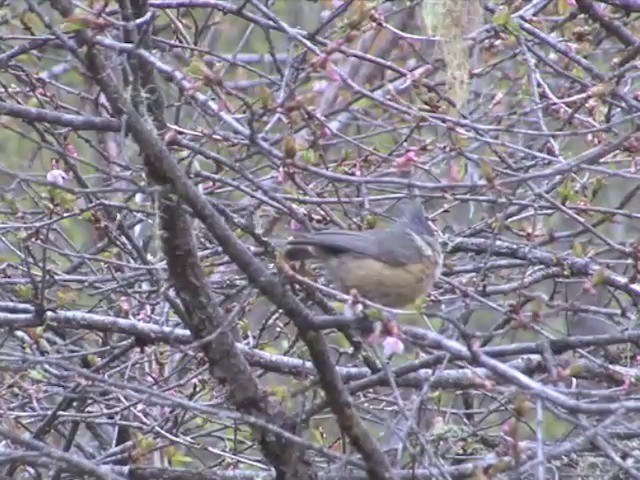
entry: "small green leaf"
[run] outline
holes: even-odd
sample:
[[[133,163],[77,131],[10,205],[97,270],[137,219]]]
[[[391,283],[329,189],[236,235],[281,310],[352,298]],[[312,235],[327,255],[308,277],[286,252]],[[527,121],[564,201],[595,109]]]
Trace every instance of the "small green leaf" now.
[[[373,321],[381,321],[385,318],[383,312],[378,309],[374,308],[370,308],[365,310],[367,316]]]
[[[275,385],[277,386],[272,386],[269,388],[269,392],[280,401],[287,399],[289,396],[289,392],[287,387],[283,385]]]
[[[344,313],[345,309],[345,307],[344,303],[340,302],[331,302],[330,304],[333,309],[339,314],[340,314]]]
[[[597,196],[607,184],[607,182],[603,177],[599,176],[594,179],[594,180],[591,192],[589,197],[592,202]]]
[[[371,215],[367,215],[365,219],[365,224],[367,229],[372,229],[376,227],[378,221],[376,217]]]
[[[602,285],[605,283],[606,279],[606,271],[604,267],[600,267],[596,272],[595,271],[591,279],[591,284],[594,286]]]
[[[309,164],[313,164],[315,161],[315,152],[311,149],[307,149],[302,152],[302,158],[305,163]]]
[[[142,452],[147,453],[151,451],[156,448],[156,442],[150,437],[140,434],[138,434],[136,440],[137,446]]]
[[[88,364],[93,367],[94,366],[98,364],[99,360],[97,356],[93,354],[89,354],[86,358]]]
[[[113,259],[115,256],[115,250],[113,249],[108,249],[104,251],[99,255],[102,259],[109,260]]]
[[[61,27],[61,29],[67,32],[72,32],[83,29],[89,28],[94,24],[95,20],[83,13],[78,13],[66,17],[64,22]]]
[[[509,11],[507,7],[501,6],[496,12],[493,16],[493,23],[506,29],[510,33],[514,35],[521,35],[523,32],[516,20],[514,20]]]
[[[336,343],[338,347],[347,349],[350,345],[349,341],[347,339],[342,333],[338,333],[335,337]]]
[[[488,183],[494,183],[495,181],[496,175],[491,164],[488,161],[484,160],[480,162],[480,168],[481,172],[485,179]]]
[[[573,246],[572,251],[574,256],[579,258],[583,258],[584,256],[584,250],[582,245],[578,240],[574,240],[573,242]]]
[[[27,373],[29,378],[34,379],[32,380],[43,381],[45,378],[45,374],[44,376],[43,372],[38,369],[29,369]]]
[[[366,97],[364,97],[355,102],[354,106],[352,107],[363,109],[369,107],[373,104],[373,102],[370,98]]]
[[[43,25],[38,16],[34,13],[29,11],[24,11],[20,16],[20,21],[27,27],[35,31],[43,26]]]
[[[188,75],[194,78],[198,79],[202,79],[206,73],[210,72],[210,70],[204,62],[200,56],[197,55],[193,57],[191,62],[185,71]]]
[[[33,287],[30,285],[25,284],[21,284],[16,287],[16,293],[18,297],[25,300],[29,300],[33,298]]]
[[[493,24],[500,26],[506,26],[510,20],[510,16],[508,8],[506,6],[502,6],[497,9],[492,18]]]
[[[424,296],[417,298],[413,305],[414,310],[418,313],[422,312],[424,307],[429,303],[429,298],[425,296]]]
[[[245,317],[240,323],[240,329],[243,336],[247,336],[250,332],[250,326],[249,322]]]
[[[568,0],[558,0],[557,3],[557,9],[558,13],[560,16],[564,16],[571,12],[572,7],[569,4]]]
[[[76,205],[77,197],[72,193],[61,190],[55,187],[49,187],[49,193],[50,197],[53,203],[60,205],[65,211],[71,211],[75,209]]]
[[[324,445],[324,439],[325,435],[324,434],[320,428],[315,428],[311,430],[311,441],[316,444],[320,445]]]
[[[176,453],[178,454],[173,455],[169,460],[170,465],[177,468],[184,467],[193,462],[193,459],[190,457],[181,453]]]
[[[568,178],[558,189],[558,193],[560,197],[561,204],[565,204],[568,202],[572,202],[579,198],[577,194],[574,189],[573,183]]]
[[[68,307],[76,303],[78,299],[79,295],[78,291],[70,288],[63,288],[56,292],[56,300],[59,306]]]
[[[280,349],[273,345],[261,345],[259,349],[264,352],[277,355],[282,353]]]

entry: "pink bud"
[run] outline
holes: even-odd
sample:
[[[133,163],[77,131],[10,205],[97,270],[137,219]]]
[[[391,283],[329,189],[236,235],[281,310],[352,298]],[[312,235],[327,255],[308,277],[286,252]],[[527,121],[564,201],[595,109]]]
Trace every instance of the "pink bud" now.
[[[362,175],[361,161],[357,160],[356,159],[354,171],[354,176],[359,177],[363,176]]]
[[[61,186],[63,185],[68,176],[64,171],[57,169],[51,169],[47,174],[46,178],[48,182],[54,183]]]
[[[388,336],[382,341],[384,355],[387,357],[391,356],[393,354],[402,354],[404,351],[404,346],[403,342],[396,337]]]
[[[341,82],[342,80],[332,63],[328,62],[326,70],[328,77],[335,82]]]
[[[302,229],[301,224],[294,220],[291,220],[290,223],[290,229],[295,232],[301,231]]]
[[[597,292],[593,284],[590,280],[587,279],[583,284],[583,288],[582,286],[583,291],[590,295],[597,295]]]
[[[78,151],[77,150],[72,144],[68,143],[66,143],[65,146],[65,150],[68,156],[78,157],[79,155]]]
[[[313,92],[318,93],[322,93],[326,90],[328,83],[326,80],[317,80],[319,81],[315,81],[312,88]]]
[[[353,297],[345,304],[344,315],[349,318],[352,319],[359,317],[362,313],[364,309],[363,305],[358,296]]]
[[[416,149],[409,149],[400,157],[394,160],[393,165],[395,169],[399,171],[403,171],[410,170],[412,166],[418,163],[419,159],[415,150]]]

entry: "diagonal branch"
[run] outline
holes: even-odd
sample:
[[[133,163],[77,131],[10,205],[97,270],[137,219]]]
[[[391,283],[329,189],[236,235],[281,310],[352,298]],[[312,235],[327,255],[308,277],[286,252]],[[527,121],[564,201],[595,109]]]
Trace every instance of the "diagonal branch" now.
[[[212,297],[207,286],[205,273],[199,261],[189,219],[181,207],[181,201],[167,189],[160,194],[160,227],[163,232],[163,247],[166,255],[170,279],[187,313],[183,320],[195,339],[210,339],[201,346],[208,361],[209,371],[213,377],[228,388],[228,399],[239,411],[265,419],[269,423],[278,426],[287,431],[296,432],[296,422],[273,404],[259,385],[242,353],[237,349],[223,313]],[[168,155],[165,149],[147,149],[142,145],[141,138],[149,142],[150,138],[155,138],[153,125],[148,121],[143,120],[136,109],[109,80],[110,73],[96,50],[89,48],[86,54],[87,65],[114,110],[121,113],[125,110],[130,120],[135,118],[136,135],[144,155],[144,160],[149,176],[160,185],[167,185],[166,178],[154,171],[158,153]],[[254,433],[265,457],[274,467],[279,477],[286,479],[314,479],[300,447],[254,425]],[[153,72],[139,67],[134,61],[129,65],[134,77],[134,98],[142,86],[147,92],[156,90]],[[160,97],[156,96],[149,108],[159,124],[163,114]],[[73,7],[68,1],[52,2],[63,15],[68,16],[73,13]],[[78,39],[87,44],[90,37],[87,32],[78,32]],[[140,110],[148,107],[136,96]],[[140,4],[136,4],[140,11],[145,8]]]
[[[251,282],[279,308],[292,319],[307,347],[330,405],[342,429],[366,463],[369,477],[376,480],[393,478],[390,463],[353,408],[353,404],[337,371],[322,332],[315,330],[310,312],[289,292],[281,281],[267,270],[235,236],[222,217],[207,201],[187,178],[158,137],[154,125],[134,108],[131,102],[109,79],[108,69],[94,47],[88,46],[85,58],[88,69],[104,93],[115,113],[124,116],[132,137],[145,154],[144,159],[148,174],[157,183],[171,186],[176,195],[192,208],[196,216],[206,227],[232,261],[245,273]],[[187,292],[182,292],[198,302],[190,307],[193,315],[189,327],[194,329],[199,338],[213,333],[214,322],[220,320],[208,296],[196,298]],[[191,237],[188,244],[171,243],[171,247],[179,247],[180,261],[189,261],[188,266],[175,261],[173,275],[179,277],[178,285],[204,286],[200,281],[198,270],[201,269],[192,250],[193,242]],[[306,478],[285,473],[289,468],[298,469],[298,457],[289,453],[282,447],[274,449],[279,441],[265,437],[262,443],[263,451],[269,460],[285,461],[290,460],[290,464],[273,465],[284,469],[282,478]],[[178,211],[178,199],[163,198],[163,227],[173,233],[177,233],[168,222],[173,222],[183,229],[189,225]],[[72,2],[64,0],[52,0],[52,4],[65,18],[73,14]],[[248,406],[241,400],[239,408],[257,408],[263,416],[270,413],[264,398],[260,401],[254,398]],[[79,30],[76,34],[82,45],[92,45],[92,37],[86,30]],[[228,342],[229,352],[233,348],[230,335],[222,333],[215,338]],[[215,349],[209,343],[208,354],[213,355]],[[238,393],[237,399],[247,398]],[[177,252],[166,251],[170,256]],[[219,366],[213,363],[212,368]]]

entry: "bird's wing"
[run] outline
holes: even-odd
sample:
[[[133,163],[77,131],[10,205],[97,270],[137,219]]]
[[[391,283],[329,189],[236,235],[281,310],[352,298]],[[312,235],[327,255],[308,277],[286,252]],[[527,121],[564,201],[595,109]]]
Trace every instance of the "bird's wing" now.
[[[370,232],[358,232],[343,230],[325,230],[299,236],[287,242],[291,246],[308,246],[321,248],[332,254],[348,253],[352,252],[370,256],[375,253],[375,242],[373,237]]]
[[[322,250],[330,255],[349,253],[356,254],[371,258],[396,266],[400,266],[419,261],[416,257],[417,250],[412,239],[407,239],[408,232],[400,232],[392,230],[377,229],[363,232],[358,232],[342,230],[331,230],[321,231],[295,238],[288,242],[289,247],[315,247]]]

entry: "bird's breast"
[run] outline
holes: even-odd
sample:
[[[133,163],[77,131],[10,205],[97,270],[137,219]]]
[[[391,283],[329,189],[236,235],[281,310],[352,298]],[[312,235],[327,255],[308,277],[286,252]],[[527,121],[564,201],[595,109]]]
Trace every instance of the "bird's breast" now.
[[[433,287],[435,270],[428,262],[419,262],[415,264],[400,266],[392,266],[374,259],[347,254],[331,258],[327,261],[328,273],[335,283],[337,288],[346,293],[355,288],[365,299],[393,308],[400,308],[409,305],[428,292]]]

